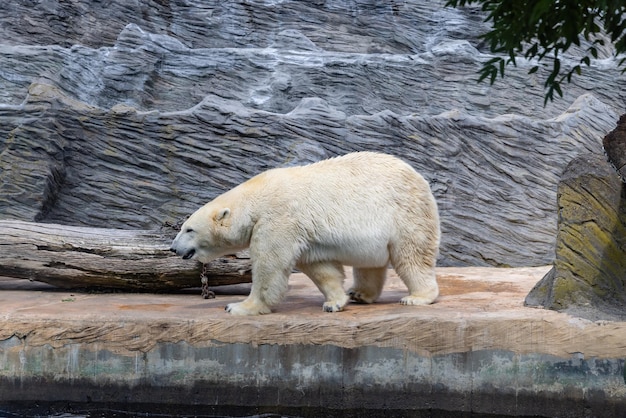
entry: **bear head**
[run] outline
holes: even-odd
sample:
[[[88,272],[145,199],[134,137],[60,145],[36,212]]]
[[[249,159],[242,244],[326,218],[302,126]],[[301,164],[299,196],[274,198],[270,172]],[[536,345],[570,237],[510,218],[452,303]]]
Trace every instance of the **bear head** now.
[[[183,224],[179,232],[173,241],[170,250],[185,259],[193,259],[203,263],[207,263],[219,257],[230,253],[234,250],[238,250],[240,246],[233,242],[236,237],[233,237],[231,208],[223,207],[216,208],[215,205],[207,204],[192,214]]]

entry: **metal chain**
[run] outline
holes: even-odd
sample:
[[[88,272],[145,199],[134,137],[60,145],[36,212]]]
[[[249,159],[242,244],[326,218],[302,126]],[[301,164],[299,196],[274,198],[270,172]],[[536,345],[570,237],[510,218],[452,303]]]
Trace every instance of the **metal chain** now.
[[[202,292],[201,294],[204,299],[210,299],[215,298],[215,293],[209,289],[207,273],[207,264],[203,264],[201,275],[200,275],[202,287]]]

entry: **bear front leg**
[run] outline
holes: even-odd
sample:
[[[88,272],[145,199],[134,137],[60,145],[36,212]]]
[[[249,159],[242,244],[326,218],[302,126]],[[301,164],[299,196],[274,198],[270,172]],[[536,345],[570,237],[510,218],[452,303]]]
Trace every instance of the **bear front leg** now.
[[[298,264],[297,268],[307,275],[315,284],[325,297],[325,301],[323,307],[323,312],[337,312],[343,310],[349,299],[344,290],[343,283],[345,276],[343,267],[340,263],[334,262],[320,262],[308,264]]]
[[[251,246],[252,272],[252,285],[250,295],[242,302],[228,304],[225,309],[228,312],[234,315],[254,315],[271,313],[271,307],[276,305],[281,301],[288,289],[288,281],[292,268],[289,262],[283,263],[278,262],[277,258],[267,261],[263,258],[255,257],[255,253]],[[281,264],[288,264],[280,269]]]

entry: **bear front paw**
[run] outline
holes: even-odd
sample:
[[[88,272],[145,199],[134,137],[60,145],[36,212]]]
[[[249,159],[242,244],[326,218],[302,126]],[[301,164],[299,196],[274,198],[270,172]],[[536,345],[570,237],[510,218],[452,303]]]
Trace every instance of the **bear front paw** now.
[[[326,312],[337,312],[342,310],[343,308],[343,306],[342,306],[337,303],[333,303],[325,302],[323,305],[323,311]]]
[[[337,312],[342,311],[345,306],[348,302],[348,296],[344,295],[338,300],[326,301],[323,305],[323,311],[326,312]]]
[[[230,314],[238,316],[247,316],[272,313],[268,307],[255,304],[250,304],[245,302],[231,303],[226,306],[225,309]]]
[[[403,305],[426,305],[430,304],[434,302],[434,299],[432,298],[420,296],[408,295],[410,296],[403,297],[400,302]]]

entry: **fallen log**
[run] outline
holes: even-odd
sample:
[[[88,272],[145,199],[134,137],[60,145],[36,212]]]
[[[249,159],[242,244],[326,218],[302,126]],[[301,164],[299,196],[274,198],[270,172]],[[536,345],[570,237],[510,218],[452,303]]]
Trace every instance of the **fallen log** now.
[[[118,289],[132,291],[164,291],[201,286],[202,263],[185,260],[172,254],[168,249],[175,232],[164,231],[130,230],[95,228],[5,220],[0,220],[0,276],[4,276],[39,281],[63,288],[85,288]],[[251,282],[251,270],[249,257],[242,253],[220,258],[204,266],[204,275],[208,278],[208,286],[215,286]]]

